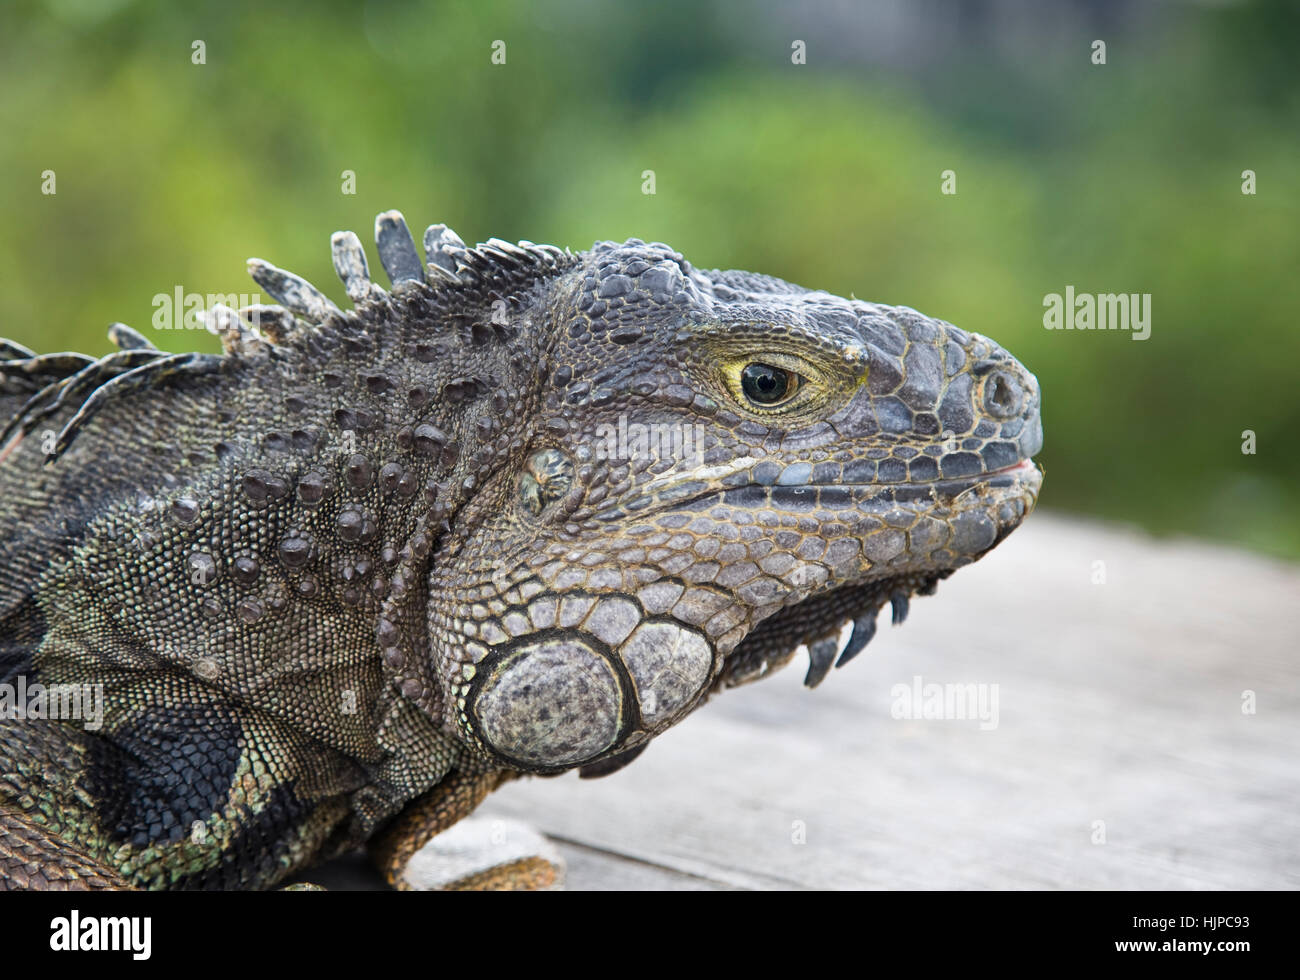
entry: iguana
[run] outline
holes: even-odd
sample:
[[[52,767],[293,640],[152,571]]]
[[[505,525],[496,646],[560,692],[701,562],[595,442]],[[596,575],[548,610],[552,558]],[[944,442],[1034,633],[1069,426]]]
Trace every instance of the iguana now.
[[[810,688],[862,651],[885,604],[901,622],[910,598],[991,549],[1023,521],[1039,495],[1040,399],[1036,379],[996,343],[910,309],[845,299],[746,271],[700,271],[665,244],[599,242],[585,253],[494,239],[471,249],[443,224],[428,228],[421,258],[399,212],[377,217],[376,248],[392,289],[371,281],[363,247],[351,231],[332,236],[333,263],[354,309],[343,311],[307,281],[254,258],[251,276],[282,305],[208,311],[225,353],[164,353],[124,324],[109,328],[119,350],[99,358],[0,344],[0,872],[0,888],[268,888],[328,857],[365,844],[389,882],[401,886],[410,856],[504,781],[522,774],[611,773],[719,690],[769,675],[806,648]],[[469,885],[535,884],[525,861]],[[76,716],[89,693],[102,697],[102,723]]]

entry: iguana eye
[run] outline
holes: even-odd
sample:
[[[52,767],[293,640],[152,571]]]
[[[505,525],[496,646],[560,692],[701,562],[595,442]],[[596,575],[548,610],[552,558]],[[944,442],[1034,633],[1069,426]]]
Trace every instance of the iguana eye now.
[[[800,380],[799,376],[782,368],[762,363],[750,363],[742,370],[740,379],[742,391],[749,400],[758,405],[768,407],[776,405],[787,399],[798,389]]]

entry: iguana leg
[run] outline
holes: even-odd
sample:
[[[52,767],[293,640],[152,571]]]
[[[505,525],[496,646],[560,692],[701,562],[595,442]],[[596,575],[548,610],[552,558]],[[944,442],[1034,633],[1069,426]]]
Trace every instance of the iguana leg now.
[[[413,890],[547,890],[559,887],[562,883],[564,864],[556,848],[539,832],[519,821],[470,816],[439,834],[412,856],[402,876],[403,885]]]
[[[446,890],[467,891],[528,891],[547,890],[557,887],[561,880],[555,865],[541,857],[533,857],[508,864],[496,866],[474,875],[461,878]]]
[[[132,887],[120,874],[79,843],[77,829],[84,831],[92,825],[89,802],[78,782],[82,751],[76,741],[48,722],[0,722],[0,890],[23,889],[75,890],[128,888]]]
[[[0,809],[0,891],[25,889],[57,890],[130,889],[130,885],[115,870],[47,833],[44,829],[24,818],[22,814],[5,807]]]
[[[523,854],[518,847],[504,850],[480,821],[462,821],[490,792],[516,775],[507,771],[467,776],[455,771],[402,812],[393,824],[370,843],[370,856],[391,885],[401,890],[541,890],[554,887],[562,880],[562,865],[537,836],[543,847],[525,847]],[[458,838],[450,846],[455,856],[439,855],[435,837],[448,830]],[[432,854],[422,852],[433,841]]]
[[[368,849],[372,861],[390,884],[397,888],[405,888],[402,878],[410,858],[432,838],[473,811],[488,794],[504,781],[505,773],[495,772],[467,775],[454,770],[430,790],[407,806],[388,827],[370,841]]]
[[[145,710],[98,734],[54,720],[0,720],[0,888],[94,887],[176,889],[271,887],[330,846],[329,835],[347,811],[344,800],[301,800],[290,780],[296,773],[291,760],[277,773],[282,757],[259,751],[266,741],[262,731],[210,706]],[[230,728],[213,730],[212,719],[230,718]]]

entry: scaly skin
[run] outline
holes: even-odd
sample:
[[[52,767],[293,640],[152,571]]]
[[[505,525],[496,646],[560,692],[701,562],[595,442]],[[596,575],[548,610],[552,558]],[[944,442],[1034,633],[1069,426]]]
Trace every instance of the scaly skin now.
[[[101,359],[0,350],[0,682],[101,685],[105,720],[97,731],[69,719],[0,719],[0,880],[16,887],[262,887],[362,841],[395,884],[416,849],[518,773],[612,772],[715,692],[771,673],[806,645],[810,687],[862,650],[886,601],[901,621],[909,598],[996,546],[1033,509],[1042,476],[1029,459],[1042,445],[1036,380],[995,343],[907,309],[843,299],[747,272],[700,272],[665,245],[601,243],[585,254],[494,241],[470,250],[441,225],[428,230],[422,262],[398,213],[388,212],[376,222],[378,252],[394,286],[389,293],[371,282],[355,235],[334,236],[335,265],[356,308],[344,313],[305,281],[253,260],[253,277],[285,306],[212,311],[225,355],[164,355],[120,324],[109,333],[124,350]]]

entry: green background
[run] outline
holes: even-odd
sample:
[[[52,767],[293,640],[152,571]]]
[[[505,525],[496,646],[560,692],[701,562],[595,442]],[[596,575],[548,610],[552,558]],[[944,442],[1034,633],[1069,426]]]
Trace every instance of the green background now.
[[[242,261],[255,254],[309,277],[342,301],[329,261],[328,234],[351,227],[368,240],[375,212],[398,207],[416,229],[443,220],[471,242],[495,236],[586,248],[596,238],[666,240],[700,267],[742,267],[859,298],[910,306],[997,339],[1038,375],[1045,394],[1044,506],[1300,557],[1298,335],[1300,300],[1300,4],[1048,3],[502,3],[167,3],[85,0],[18,0],[0,10],[0,271],[0,333],[40,350],[107,351],[106,324],[122,319],[167,349],[218,349],[207,333],[150,330],[154,294],[252,292]],[[1152,338],[1137,343],[1125,332],[1051,332],[1042,327],[1043,297],[1071,285],[1080,291],[1152,293]],[[940,173],[956,171],[957,195],[940,194]],[[807,42],[807,65],[791,64],[792,40]],[[1107,64],[1091,64],[1092,40],[1107,41]],[[1242,170],[1257,173],[1258,194],[1242,194]],[[56,171],[57,195],[40,193],[44,170]],[[491,64],[493,41],[506,41],[506,65]],[[341,193],[343,170],[356,172],[356,195]],[[1257,454],[1240,451],[1245,429],[1257,433]],[[195,39],[206,42],[206,65],[190,62]],[[657,194],[642,194],[642,171],[654,170]]]

